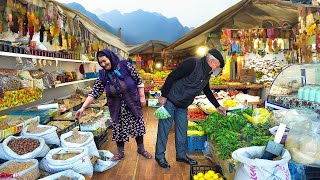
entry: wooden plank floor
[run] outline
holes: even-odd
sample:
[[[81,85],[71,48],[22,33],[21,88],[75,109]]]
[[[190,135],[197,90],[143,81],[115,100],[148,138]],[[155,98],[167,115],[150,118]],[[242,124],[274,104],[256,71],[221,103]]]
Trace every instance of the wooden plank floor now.
[[[125,144],[125,158],[121,161],[114,167],[102,173],[94,173],[92,179],[97,180],[115,179],[116,180],[150,180],[148,179],[157,180],[188,180],[190,172],[190,166],[187,164],[174,161],[176,157],[175,150],[175,145],[174,126],[169,134],[169,138],[167,146],[166,157],[167,160],[172,167],[168,170],[160,167],[154,159],[146,159],[137,153],[137,148],[135,140],[131,138],[129,142]],[[144,108],[144,114],[147,132],[145,136],[144,135],[145,149],[148,150],[154,157],[157,132],[157,128],[158,120],[153,115],[155,108]],[[188,156],[198,161],[199,164],[206,165],[212,165],[211,161],[205,158],[202,153],[195,153],[190,155]],[[110,139],[111,134],[111,130],[109,130],[108,139],[109,141],[104,144],[100,149],[108,150],[115,154],[116,151],[116,143]]]

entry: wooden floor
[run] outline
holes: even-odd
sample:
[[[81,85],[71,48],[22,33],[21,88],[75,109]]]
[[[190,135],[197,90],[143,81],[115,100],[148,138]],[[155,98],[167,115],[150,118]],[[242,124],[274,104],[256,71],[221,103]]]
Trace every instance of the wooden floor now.
[[[113,180],[150,180],[148,179],[157,180],[189,180],[190,168],[188,164],[177,162],[175,161],[176,155],[175,153],[174,128],[170,131],[168,143],[167,145],[166,158],[171,166],[169,170],[162,168],[156,163],[155,159],[146,159],[140,155],[136,152],[137,148],[136,143],[134,139],[130,139],[130,142],[125,144],[125,158],[121,161],[114,167],[102,173],[94,173],[92,179],[97,180],[104,180],[108,179]],[[155,108],[144,108],[144,114],[147,132],[145,136],[144,135],[145,149],[148,150],[154,157],[157,132],[157,128],[158,120],[153,115]],[[203,153],[196,153],[190,154],[188,156],[198,161],[199,164],[204,165],[213,165],[210,161],[203,156]],[[100,149],[108,150],[115,154],[116,151],[116,146],[115,142],[110,140],[111,131],[109,131],[109,141],[104,144]]]

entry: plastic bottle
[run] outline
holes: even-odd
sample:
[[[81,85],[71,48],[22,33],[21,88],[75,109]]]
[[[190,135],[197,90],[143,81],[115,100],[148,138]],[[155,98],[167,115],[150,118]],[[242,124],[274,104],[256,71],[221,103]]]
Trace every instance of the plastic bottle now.
[[[302,100],[308,100],[309,98],[310,88],[311,87],[307,86],[303,89],[303,96]]]
[[[303,99],[303,93],[305,86],[299,88],[297,97],[300,101],[301,100]]]
[[[317,89],[315,102],[320,103],[320,87],[317,88]]]
[[[308,98],[309,101],[314,102],[316,97],[316,93],[318,88],[316,86],[312,86],[310,89],[309,95]]]

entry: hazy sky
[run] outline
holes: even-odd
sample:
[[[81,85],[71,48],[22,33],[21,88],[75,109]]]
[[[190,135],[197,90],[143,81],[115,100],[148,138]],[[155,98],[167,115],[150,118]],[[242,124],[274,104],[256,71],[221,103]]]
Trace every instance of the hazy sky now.
[[[140,9],[151,12],[157,12],[169,18],[173,17],[177,17],[181,24],[185,26],[192,27],[197,27],[203,24],[229,7],[240,1],[241,0],[57,0],[60,2],[65,3],[76,2],[83,5],[86,9],[97,14],[96,9],[102,9],[106,12],[116,9],[123,13],[128,13]]]

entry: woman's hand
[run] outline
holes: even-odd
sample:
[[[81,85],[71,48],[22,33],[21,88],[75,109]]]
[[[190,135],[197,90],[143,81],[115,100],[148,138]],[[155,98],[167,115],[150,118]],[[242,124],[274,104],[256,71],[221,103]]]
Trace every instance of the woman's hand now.
[[[146,101],[145,96],[140,96],[140,102],[142,107],[146,106]]]
[[[85,109],[81,107],[76,113],[75,116],[75,118],[81,118],[83,113],[85,110]]]

